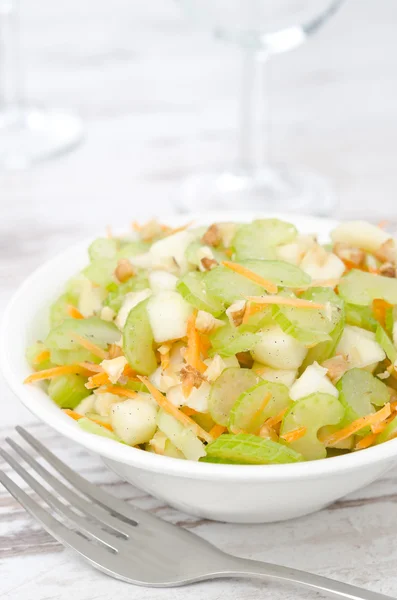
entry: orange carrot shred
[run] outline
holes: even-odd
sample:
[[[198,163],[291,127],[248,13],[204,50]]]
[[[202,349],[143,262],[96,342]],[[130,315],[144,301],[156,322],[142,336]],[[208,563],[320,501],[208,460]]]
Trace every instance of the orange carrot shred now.
[[[80,414],[72,410],[68,409],[63,409],[63,412],[69,416],[73,419],[77,421],[83,418],[86,418],[95,423],[104,427],[110,431],[114,431],[111,425],[102,421],[99,419],[90,418]]]
[[[109,224],[106,228],[106,234],[108,239],[112,239],[113,238],[113,234],[112,229],[110,225]]]
[[[193,389],[194,385],[194,383],[192,379],[191,378],[187,378],[182,384],[182,392],[185,399],[187,399],[190,395]]]
[[[124,388],[120,386],[111,385],[107,385],[96,390],[95,394],[102,393],[109,393],[130,398],[134,398],[137,396],[137,392],[134,391],[127,388]]]
[[[268,293],[277,293],[278,289],[277,285],[271,281],[264,278],[252,271],[241,265],[240,264],[228,261],[223,261],[222,265],[242,276],[256,283],[265,289]]]
[[[76,307],[72,305],[68,305],[67,310],[68,315],[73,318],[76,319],[84,319],[84,317],[81,313]]]
[[[247,299],[249,301],[259,305],[276,304],[284,305],[289,306],[300,308],[317,309],[325,309],[327,305],[298,298],[294,298],[282,296],[268,296],[248,296]]]
[[[187,347],[185,357],[187,364],[193,367],[202,373],[207,369],[207,365],[201,360],[200,355],[200,337],[198,332],[195,326],[195,322],[197,314],[197,311],[195,311],[189,318],[187,326]]]
[[[284,416],[288,409],[289,408],[285,408],[276,415],[266,420],[265,424],[268,426],[273,428],[276,425],[281,422]]]
[[[108,359],[108,352],[107,352],[92,342],[72,331],[72,336],[74,341],[78,342],[81,346],[88,350],[93,354],[97,356],[102,359]]]
[[[187,406],[183,406],[180,410],[185,414],[188,416],[192,416],[197,414],[197,411]]]
[[[172,404],[146,377],[138,376],[140,380],[148,389],[161,408],[170,414],[185,426],[190,428],[194,432],[196,436],[201,438],[207,442],[213,441],[212,436],[202,428],[198,424]]]
[[[389,222],[389,221],[384,219],[380,221],[377,226],[382,229],[384,229],[388,226]]]
[[[342,441],[351,435],[359,431],[365,427],[375,425],[387,419],[391,415],[390,403],[387,403],[384,407],[375,413],[358,418],[349,425],[321,440],[326,446],[333,446],[339,442]]]
[[[217,424],[216,424],[210,429],[209,434],[210,435],[211,435],[213,439],[216,439],[226,431],[227,431],[227,428],[221,425]]]
[[[86,369],[78,364],[67,365],[59,366],[44,370],[36,372],[28,376],[24,381],[25,384],[47,379],[51,379],[62,375],[75,373],[76,374],[84,374],[87,372]]]
[[[356,443],[355,448],[357,450],[363,449],[367,448],[371,446],[375,443],[377,438],[377,434],[375,433],[371,433],[362,438]]]
[[[172,235],[179,232],[183,231],[191,227],[194,222],[195,221],[191,221],[187,223],[185,223],[185,224],[175,228],[167,228],[166,231],[166,236]]]
[[[372,303],[372,312],[375,319],[379,322],[382,327],[385,327],[386,314],[388,309],[393,307],[392,305],[382,299],[374,299]]]
[[[103,368],[99,365],[88,361],[84,361],[77,364],[82,367],[88,371],[90,371],[94,373],[101,373],[103,372]]]
[[[307,428],[304,426],[300,427],[299,427],[280,436],[285,442],[290,443],[298,440],[306,434]]]
[[[88,382],[84,385],[88,389],[94,389],[106,384],[110,383],[108,375],[106,372],[100,372],[88,378]]]
[[[44,350],[37,354],[33,361],[33,364],[36,365],[40,364],[40,363],[45,361],[49,359],[50,357],[50,352],[46,350]]]
[[[249,321],[250,317],[264,310],[264,306],[260,304],[256,304],[249,302],[247,304],[242,323],[245,324]]]
[[[111,359],[119,357],[123,355],[123,351],[121,347],[116,344],[110,344],[109,347],[109,359]]]

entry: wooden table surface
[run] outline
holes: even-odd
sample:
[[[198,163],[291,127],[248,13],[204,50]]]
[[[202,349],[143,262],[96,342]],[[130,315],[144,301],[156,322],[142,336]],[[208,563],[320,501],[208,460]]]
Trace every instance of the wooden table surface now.
[[[0,308],[4,307],[12,292],[37,265],[78,238],[109,223],[127,223],[131,219],[172,212],[182,178],[206,167],[218,167],[234,159],[239,50],[213,41],[206,32],[192,30],[172,1],[130,2],[126,0],[70,0],[59,3],[43,0],[36,2],[21,2],[23,45],[26,50],[28,96],[78,112],[85,120],[86,142],[75,152],[25,173],[0,174]],[[304,163],[323,172],[334,181],[341,203],[336,215],[396,219],[397,57],[397,3],[393,0],[349,0],[334,20],[303,48],[275,59],[268,70],[271,129],[271,152],[274,157]],[[396,469],[359,492],[314,515],[289,522],[264,525],[234,525],[201,521],[176,512],[122,481],[106,469],[101,460],[34,421],[0,379],[1,407],[0,438],[10,435],[16,423],[24,424],[78,471],[111,492],[165,518],[182,524],[228,551],[248,557],[272,561],[312,571],[397,596],[397,485]],[[111,579],[91,569],[49,536],[0,488],[0,599],[5,600],[143,600],[182,599],[186,600],[315,598],[315,594],[248,581],[218,581],[170,591],[137,588]]]

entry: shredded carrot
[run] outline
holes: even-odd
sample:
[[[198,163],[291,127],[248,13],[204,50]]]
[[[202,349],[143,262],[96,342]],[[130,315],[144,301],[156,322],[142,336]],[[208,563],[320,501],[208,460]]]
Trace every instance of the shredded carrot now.
[[[142,228],[142,227],[137,221],[133,221],[131,224],[133,231],[140,232]]]
[[[210,429],[209,434],[213,439],[216,439],[226,431],[227,431],[227,428],[221,425],[217,424]]]
[[[330,279],[322,280],[318,279],[320,280],[312,280],[312,282],[306,286],[294,290],[298,293],[305,291],[313,287],[327,287],[334,288],[338,286],[341,280],[339,279]]]
[[[194,386],[194,382],[192,378],[188,377],[182,384],[182,392],[185,399],[187,399],[190,395],[192,391]]]
[[[196,436],[202,438],[204,441],[209,442],[213,441],[212,436],[202,428],[194,421],[175,406],[154,386],[150,382],[147,377],[139,376],[139,378],[144,385],[148,388],[150,392],[161,408],[170,414],[185,426],[190,428],[194,432]]]
[[[367,448],[371,446],[376,442],[377,434],[375,433],[370,433],[358,441],[355,446],[355,450],[358,450]]]
[[[380,324],[383,328],[385,326],[386,314],[388,309],[393,307],[392,305],[382,299],[374,299],[372,303],[372,312],[374,317]]]
[[[185,414],[188,416],[192,416],[197,414],[197,411],[187,406],[183,406],[180,410]]]
[[[107,386],[97,389],[95,393],[109,393],[130,398],[134,398],[137,396],[137,392],[134,391],[127,388],[124,388],[120,386],[111,385],[107,385]]]
[[[185,357],[187,364],[193,367],[202,373],[207,369],[207,365],[201,360],[200,355],[200,337],[198,332],[195,326],[195,322],[197,314],[197,311],[195,311],[189,318],[187,326],[187,347]]]
[[[265,424],[268,426],[273,428],[276,425],[281,422],[284,416],[288,409],[289,408],[285,408],[276,415],[266,420]]]
[[[397,401],[391,401],[390,404],[391,411],[393,412],[397,411]]]
[[[88,382],[84,385],[88,389],[94,389],[110,383],[108,375],[106,372],[100,372],[88,378]]]
[[[123,355],[123,351],[121,347],[116,344],[110,344],[109,347],[109,359],[111,359],[119,357]]]
[[[36,372],[27,377],[24,381],[25,384],[47,379],[51,379],[62,375],[74,373],[77,374],[85,374],[86,370],[78,364],[74,364],[68,365],[59,366],[44,370]]]
[[[194,222],[195,221],[190,221],[190,222],[175,228],[168,228],[166,225],[166,235],[168,236],[185,230],[192,226],[192,225]]]
[[[78,342],[81,346],[88,350],[93,354],[97,356],[102,359],[108,359],[108,352],[107,352],[92,342],[74,332],[71,335],[74,341]]]
[[[76,307],[72,305],[68,305],[67,310],[68,315],[73,318],[76,319],[84,319],[84,317],[81,313]]]
[[[306,433],[307,429],[305,426],[303,426],[288,432],[280,436],[285,442],[290,443],[298,440],[303,437]]]
[[[202,333],[198,335],[199,339],[199,344],[201,355],[202,355],[204,359],[208,358],[208,352],[212,345],[207,335]]]
[[[99,419],[90,418],[80,414],[72,410],[68,409],[65,409],[62,411],[73,419],[77,421],[83,418],[87,418],[95,423],[104,427],[110,431],[114,431],[111,425],[102,421]]]
[[[396,417],[396,415],[392,412],[390,416],[386,419],[380,423],[371,425],[371,429],[372,433],[377,434],[381,433],[387,426],[389,423],[393,421]]]
[[[233,250],[230,248],[228,248],[224,250],[224,252],[230,259],[233,255]]]
[[[94,373],[101,373],[103,372],[103,368],[99,365],[88,361],[85,361],[78,363],[78,365],[85,369]]]
[[[259,407],[252,416],[251,421],[252,423],[258,417],[265,408],[269,402],[272,397],[272,395],[270,392],[266,394],[265,395],[261,404]]]
[[[263,306],[259,304],[255,304],[250,302],[248,302],[243,316],[243,320],[242,323],[245,324],[249,321],[250,317],[264,310]]]
[[[277,293],[278,289],[277,285],[271,281],[264,278],[252,271],[241,265],[240,264],[228,261],[222,261],[222,265],[242,276],[256,283],[265,289],[269,293]]]
[[[391,415],[390,403],[387,403],[384,407],[375,413],[359,418],[354,421],[349,425],[321,440],[327,446],[333,446],[343,440],[367,426],[373,426],[387,419]]]
[[[267,296],[248,296],[246,299],[258,305],[276,304],[290,306],[299,308],[318,309],[325,309],[327,305],[320,303],[314,302],[307,300],[282,296]]]
[[[40,364],[40,363],[45,361],[49,359],[50,357],[50,352],[46,350],[44,350],[37,354],[33,361],[33,364],[36,365]]]
[[[389,222],[389,221],[384,219],[380,221],[377,226],[382,229],[384,229],[388,226]]]
[[[109,224],[106,228],[106,234],[108,239],[112,239],[113,238],[113,234],[112,229],[110,225]]]

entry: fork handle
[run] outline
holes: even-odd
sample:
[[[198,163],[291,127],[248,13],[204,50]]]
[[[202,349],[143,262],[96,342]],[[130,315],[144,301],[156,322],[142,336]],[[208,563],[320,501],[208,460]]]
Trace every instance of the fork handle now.
[[[318,575],[279,565],[241,558],[237,558],[231,575],[238,577],[249,577],[282,582],[288,582],[298,584],[302,586],[325,594],[332,597],[341,598],[347,600],[395,600],[392,597],[344,583]]]

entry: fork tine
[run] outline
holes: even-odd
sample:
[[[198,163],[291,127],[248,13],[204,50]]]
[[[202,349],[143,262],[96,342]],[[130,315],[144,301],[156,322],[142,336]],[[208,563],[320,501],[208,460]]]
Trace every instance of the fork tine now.
[[[34,478],[9,454],[0,447],[0,455],[36,493],[40,497],[60,515],[66,517],[69,521],[83,530],[83,531],[107,546],[114,551],[118,551],[117,542],[117,538],[109,534],[88,520],[71,510],[68,506],[61,502]]]
[[[136,526],[131,526],[114,518],[105,510],[100,506],[89,502],[64,484],[55,477],[42,465],[35,459],[23,448],[12,439],[6,437],[6,441],[20,457],[24,459],[46,482],[73,506],[77,507],[89,517],[93,516],[128,539],[127,531],[136,530]]]
[[[70,483],[78,490],[82,492],[94,501],[99,503],[107,509],[117,513],[135,523],[145,523],[156,527],[168,525],[173,526],[158,518],[153,515],[120,500],[104,491],[76,473],[21,426],[17,426],[16,430],[22,437],[27,442],[40,453],[50,465],[55,469]]]

